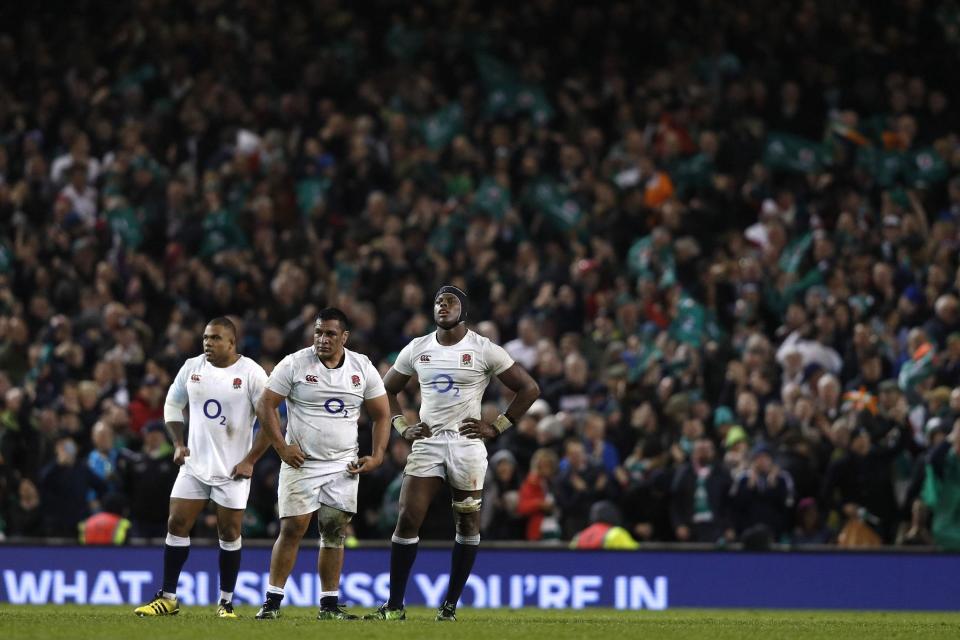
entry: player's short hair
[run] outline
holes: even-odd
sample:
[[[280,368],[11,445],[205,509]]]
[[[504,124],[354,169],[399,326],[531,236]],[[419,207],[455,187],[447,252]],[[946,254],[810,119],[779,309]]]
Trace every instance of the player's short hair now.
[[[344,331],[349,331],[350,329],[349,321],[345,313],[340,309],[333,307],[328,307],[321,310],[318,314],[316,320],[318,322],[324,320],[337,320]]]
[[[238,333],[236,326],[230,319],[224,316],[220,316],[212,319],[207,323],[208,325],[225,327],[233,336],[235,341],[237,341]]]

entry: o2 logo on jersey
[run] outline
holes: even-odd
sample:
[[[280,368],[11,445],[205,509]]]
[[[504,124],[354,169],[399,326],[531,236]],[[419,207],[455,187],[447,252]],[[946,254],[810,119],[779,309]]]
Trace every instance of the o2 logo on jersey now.
[[[308,374],[305,378],[305,382],[312,384],[317,384],[319,381],[317,376]]]
[[[241,389],[242,383],[242,379],[240,378],[234,378],[233,381],[232,386],[233,384],[233,389],[237,390]]]
[[[221,403],[215,399],[208,399],[203,406],[204,415],[211,420],[215,420],[219,419],[219,424],[225,426],[226,424],[226,416],[223,415]]]
[[[361,385],[361,380],[359,376],[360,375],[352,375],[351,378],[352,387],[355,389],[359,389]]]
[[[346,409],[344,401],[338,398],[330,398],[324,403],[324,407],[327,412],[334,415],[341,414],[345,417],[348,417],[348,410]]]
[[[457,397],[460,395],[460,388],[456,386],[451,375],[444,373],[440,373],[435,375],[429,384],[432,385],[436,392],[442,394],[453,392],[454,396]]]
[[[460,353],[460,368],[473,368],[473,356],[471,352]]]

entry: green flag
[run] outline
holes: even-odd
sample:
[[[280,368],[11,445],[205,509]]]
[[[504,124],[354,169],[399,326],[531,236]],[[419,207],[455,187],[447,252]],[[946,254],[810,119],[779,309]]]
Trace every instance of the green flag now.
[[[113,208],[106,212],[106,217],[107,223],[113,234],[117,235],[125,246],[131,249],[137,249],[141,244],[144,238],[143,227],[143,222],[131,206],[119,206]]]
[[[887,188],[894,186],[903,176],[905,165],[905,155],[898,151],[888,151],[875,147],[861,147],[858,152],[856,162],[857,167],[871,175],[878,187]]]
[[[909,392],[919,383],[929,377],[934,375],[934,354],[933,349],[929,349],[925,354],[920,357],[908,360],[902,364],[898,377],[898,386],[905,392]]]
[[[474,192],[473,210],[484,213],[497,220],[503,219],[511,204],[511,193],[509,189],[502,187],[493,177],[485,177]]]
[[[668,171],[679,195],[684,196],[699,188],[709,187],[714,170],[713,161],[707,156],[701,153],[675,163]]]
[[[781,270],[790,273],[796,273],[802,263],[808,249],[812,245],[813,234],[809,232],[789,243],[782,253],[778,263]]]
[[[937,473],[934,464],[927,463],[921,498],[930,509],[933,515],[931,527],[935,542],[942,548],[955,551],[960,549],[960,461],[952,448],[946,455],[942,465],[942,477]]]
[[[912,186],[922,188],[944,181],[948,176],[949,171],[946,161],[932,148],[925,148],[907,154],[904,164],[905,177]]]
[[[676,316],[669,327],[669,335],[680,342],[699,348],[702,344],[706,334],[707,322],[705,308],[693,298],[684,292],[678,303]]]
[[[767,138],[764,153],[764,163],[771,168],[776,169],[806,173],[819,171],[831,162],[827,148],[823,144],[794,135],[782,133],[770,133]]]
[[[216,212],[208,213],[203,222],[204,237],[200,250],[200,255],[206,258],[222,251],[244,249],[248,246],[246,237],[237,224],[234,215],[224,208]]]
[[[475,65],[487,92],[485,107],[485,114],[491,118],[502,116],[513,116],[519,114],[529,114],[537,124],[544,124],[554,116],[554,110],[542,87],[535,84],[524,82],[514,69],[491,55],[483,53],[474,56]]]
[[[405,61],[410,61],[414,59],[422,48],[423,42],[423,32],[409,28],[407,25],[398,22],[393,25],[387,34],[385,41],[386,49],[396,58]]]
[[[323,202],[331,184],[330,179],[325,176],[321,177],[314,176],[301,179],[296,185],[296,189],[298,208],[302,216],[308,217],[316,205]]]
[[[462,132],[464,127],[463,112],[462,106],[457,102],[453,102],[424,119],[421,126],[423,137],[428,146],[433,150],[440,150],[449,144],[455,136]]]
[[[526,200],[529,205],[543,213],[556,229],[565,231],[576,227],[580,222],[583,213],[580,206],[570,194],[566,187],[546,178],[541,178],[532,185],[527,193]]]
[[[13,255],[6,243],[0,240],[0,273],[7,273],[11,271],[13,259]]]

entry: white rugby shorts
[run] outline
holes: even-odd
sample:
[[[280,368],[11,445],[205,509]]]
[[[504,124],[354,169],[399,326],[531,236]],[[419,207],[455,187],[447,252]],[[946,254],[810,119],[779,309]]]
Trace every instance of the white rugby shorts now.
[[[482,440],[466,438],[453,431],[441,431],[428,438],[414,441],[403,474],[418,477],[439,477],[445,480],[454,488],[469,491],[481,490],[488,465],[486,448]]]
[[[171,492],[171,498],[176,498],[196,500],[210,500],[223,507],[242,510],[246,508],[250,487],[250,479],[243,479],[231,480],[223,484],[212,485],[207,483],[187,472],[181,467]]]
[[[315,513],[323,504],[353,514],[357,513],[357,495],[359,476],[346,472],[346,466],[341,470],[331,472],[329,468],[318,470],[303,466],[297,470],[283,463],[280,472],[278,486],[278,509],[280,518]]]

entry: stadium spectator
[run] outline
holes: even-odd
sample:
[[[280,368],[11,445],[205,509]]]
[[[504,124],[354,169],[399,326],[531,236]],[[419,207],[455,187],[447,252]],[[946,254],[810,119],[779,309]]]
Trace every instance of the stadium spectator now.
[[[43,519],[44,515],[40,499],[39,491],[32,481],[24,478],[20,481],[16,496],[6,516],[7,524],[6,532],[8,536],[39,537],[46,535]]]
[[[167,439],[162,421],[157,420],[147,423],[143,430],[143,443],[141,451],[122,450],[117,462],[118,474],[121,478],[125,496],[129,505],[129,517],[131,521],[130,537],[151,538],[162,538],[166,536],[169,511],[169,495],[177,476],[178,469],[173,460],[173,448]]]
[[[924,503],[932,512],[932,538],[938,546],[947,550],[956,550],[960,547],[960,512],[958,508],[960,497],[960,443],[960,419],[954,425],[949,441],[942,442],[929,455],[922,497]]]
[[[625,517],[625,524],[632,536],[642,541],[666,539],[670,537],[669,504],[673,470],[669,466],[669,454],[657,440],[649,439],[637,443],[633,453],[624,461],[623,470],[626,475],[626,482],[621,482],[621,511]]]
[[[87,466],[105,484],[107,492],[115,492],[119,490],[119,479],[117,473],[117,466],[120,450],[115,445],[113,431],[107,424],[101,421],[96,423],[93,427],[92,432],[93,449],[87,457]]]
[[[156,376],[149,375],[144,377],[134,397],[131,401],[128,409],[130,416],[129,429],[134,434],[139,435],[144,425],[153,420],[163,420],[163,406],[164,390]]]
[[[898,534],[896,544],[899,546],[929,546],[933,545],[935,541],[932,533],[928,525],[930,518],[930,514],[929,510],[922,500],[918,499],[912,502],[911,507],[911,518],[908,524],[902,527]]]
[[[589,523],[589,510],[594,502],[612,497],[615,492],[613,481],[602,465],[588,457],[583,443],[575,439],[568,439],[564,446],[565,454],[559,465],[560,472],[557,484],[557,505],[559,506],[561,527],[564,536],[567,540],[575,533],[585,528]]]
[[[751,454],[750,468],[742,471],[733,480],[730,497],[730,505],[737,532],[742,535],[749,529],[761,527],[767,530],[774,540],[779,540],[787,534],[792,523],[792,514],[795,498],[792,478],[775,464],[772,448],[762,443],[755,446]]]
[[[481,529],[485,537],[498,540],[518,540],[524,538],[524,522],[518,511],[520,480],[516,459],[509,450],[501,449],[490,457],[488,479],[484,484],[484,508],[481,514]]]
[[[604,500],[596,503],[591,507],[590,518],[590,526],[574,535],[570,543],[570,549],[608,549],[631,550],[639,548],[639,543],[631,537],[630,533],[621,526],[621,515],[619,509],[612,502]]]
[[[874,445],[871,441],[870,435],[863,427],[857,427],[850,435],[847,452],[832,462],[826,471],[822,493],[824,504],[837,511],[843,519],[863,521],[875,529],[884,541],[892,543],[895,532],[896,504],[894,493],[892,461],[899,449],[882,444]]]
[[[500,449],[510,451],[514,456],[521,470],[531,468],[532,456],[539,447],[538,438],[539,425],[550,412],[550,406],[540,397],[533,404],[524,417],[518,422],[517,427],[506,432],[496,444]]]
[[[722,539],[732,540],[736,537],[730,513],[729,495],[732,481],[728,471],[715,460],[715,450],[712,440],[701,438],[695,442],[689,460],[676,468],[672,482],[670,507],[671,511],[671,522],[675,539],[681,542],[699,542],[714,543]]]
[[[57,439],[55,447],[56,459],[45,467],[40,475],[40,493],[43,506],[44,533],[49,536],[75,538],[78,524],[99,508],[99,499],[105,492],[107,485],[84,464],[77,462],[78,450],[76,442],[69,436],[63,436]]]
[[[398,500],[403,472],[411,447],[410,443],[402,438],[394,437],[390,441],[384,461],[370,476],[368,481],[360,484],[358,495],[358,505],[364,518],[355,518],[353,522],[358,529],[367,524],[372,524],[380,535],[388,535],[395,524],[398,511]],[[272,509],[273,499],[268,497],[268,502]]]
[[[83,521],[79,524],[79,534],[78,539],[81,545],[121,545],[125,543],[131,524],[129,520],[123,516],[124,507],[122,498],[116,494],[109,494],[104,497],[102,510]]]
[[[828,544],[832,539],[832,533],[823,522],[815,499],[808,497],[800,500],[797,505],[796,514],[796,525],[793,531],[792,540],[793,544],[797,545]]]
[[[613,444],[606,439],[606,421],[604,416],[591,412],[584,417],[582,429],[585,452],[595,464],[601,465],[608,474],[613,474],[620,464],[619,454]]]
[[[517,511],[520,516],[526,517],[526,540],[533,541],[559,538],[561,533],[557,501],[555,497],[555,480],[558,472],[559,462],[557,455],[552,449],[544,448],[536,450],[532,459],[529,472],[520,488]]]

